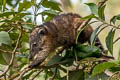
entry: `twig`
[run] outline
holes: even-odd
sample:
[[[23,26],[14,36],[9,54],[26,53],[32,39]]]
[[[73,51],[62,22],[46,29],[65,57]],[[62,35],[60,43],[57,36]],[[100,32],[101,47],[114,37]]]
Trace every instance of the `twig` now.
[[[43,70],[44,69],[40,69],[40,71],[36,73],[37,74],[33,76],[32,79],[29,80],[34,80]]]
[[[47,77],[48,73],[48,68],[47,71],[45,75],[44,79],[47,80],[48,76]]]
[[[7,80],[13,80],[20,75],[21,72],[19,72],[14,74]]]
[[[49,80],[54,80],[55,77],[57,73],[57,66],[55,72]]]
[[[108,25],[106,26],[111,26],[116,29],[120,29],[120,28],[114,25],[108,23],[99,19],[98,20],[100,21],[104,24]]]
[[[12,80],[19,76],[21,74],[27,69],[29,68],[27,67],[26,67],[21,71],[12,75],[8,80]]]
[[[12,57],[9,64],[7,69],[0,75],[0,77],[4,76],[8,71],[12,65],[14,60],[15,54],[19,44],[20,40],[22,36],[22,26],[20,26],[21,30],[20,28],[20,33],[17,40],[16,45],[12,53]]]
[[[69,69],[67,67],[67,73],[66,80],[69,80]]]
[[[22,26],[23,25],[30,25],[37,26],[35,24],[24,22],[20,22]],[[12,23],[12,25],[19,25],[16,23]]]
[[[13,54],[11,53],[13,52],[7,51],[0,49],[0,52],[7,53]]]
[[[120,41],[120,37],[119,37],[112,43],[115,44],[119,39]]]
[[[64,72],[65,73],[67,73],[67,70],[59,65],[58,64],[58,68]]]
[[[14,28],[15,27],[13,27],[9,29],[8,32],[8,33],[12,31]]]
[[[109,1],[107,0],[101,0],[98,4],[98,8],[100,8],[104,5],[106,1]]]
[[[17,80],[21,80],[24,74],[27,72],[31,70],[31,68],[26,67],[21,73]]]

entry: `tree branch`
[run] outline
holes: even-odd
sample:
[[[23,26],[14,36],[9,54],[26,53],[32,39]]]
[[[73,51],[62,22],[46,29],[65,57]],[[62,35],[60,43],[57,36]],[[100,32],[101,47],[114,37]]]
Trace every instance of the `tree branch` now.
[[[39,69],[41,70],[37,72],[30,80],[34,80],[43,70],[44,69]]]

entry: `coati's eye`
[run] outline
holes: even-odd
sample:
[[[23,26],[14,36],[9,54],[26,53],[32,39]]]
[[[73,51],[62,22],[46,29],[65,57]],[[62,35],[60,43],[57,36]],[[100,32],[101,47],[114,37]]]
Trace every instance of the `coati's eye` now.
[[[33,44],[33,47],[36,47],[37,45],[35,41]]]
[[[40,29],[38,32],[38,34],[43,35],[45,34],[45,30],[44,29]]]

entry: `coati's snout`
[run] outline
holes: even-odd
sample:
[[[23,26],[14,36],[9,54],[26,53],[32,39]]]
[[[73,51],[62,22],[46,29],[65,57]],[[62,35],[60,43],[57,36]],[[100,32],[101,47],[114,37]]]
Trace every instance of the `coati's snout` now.
[[[29,59],[33,59],[33,61],[31,65],[29,66],[32,67],[38,65],[45,60],[48,55],[53,49],[51,48],[53,48],[52,45],[53,44],[52,41],[53,40],[51,34],[48,33],[47,29],[43,28],[45,27],[39,26],[41,27],[35,27],[37,28],[33,29],[32,33],[30,35],[29,40],[30,46],[30,50]]]

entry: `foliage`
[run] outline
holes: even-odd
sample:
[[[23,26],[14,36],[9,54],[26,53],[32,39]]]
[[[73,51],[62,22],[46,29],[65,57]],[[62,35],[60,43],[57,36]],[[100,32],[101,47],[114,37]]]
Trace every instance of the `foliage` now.
[[[94,23],[97,22],[101,22],[101,25],[96,28],[93,32],[90,39],[90,44],[92,45],[86,44],[79,44],[79,43],[66,49],[60,54],[55,55],[46,65],[47,66],[43,69],[28,69],[28,71],[25,67],[29,65],[28,57],[29,53],[29,40],[28,38],[31,31],[36,25],[36,19],[40,14],[42,17],[42,21],[45,22],[49,21],[51,19],[62,11],[59,6],[60,4],[51,0],[42,0],[38,2],[35,0],[4,0],[0,1],[0,79],[7,80],[4,78],[7,78],[11,80],[15,79],[20,80],[18,79],[26,80],[39,79],[62,80],[88,80],[92,79],[96,80],[96,77],[105,74],[103,70],[108,70],[112,72],[112,73],[115,72],[120,71],[120,64],[119,59],[117,60],[111,60],[102,58],[102,51],[94,45],[96,39],[102,30],[103,30],[107,27],[111,27],[113,29],[111,29],[106,37],[106,42],[107,52],[111,53],[112,57],[113,55],[114,43],[116,43],[120,38],[119,38],[114,41],[114,37],[115,33],[118,29],[120,29],[119,25],[115,24],[117,20],[120,20],[120,14],[114,16],[110,19],[110,23],[107,23],[105,19],[105,15],[104,10],[105,12],[106,5],[104,4],[100,7],[94,3],[86,3],[86,5],[90,8],[91,12],[91,14],[80,19],[83,20],[89,20],[94,18],[96,20],[92,22]],[[4,66],[5,68],[6,64],[8,67],[9,65],[8,70],[2,77],[1,75],[5,70],[1,67]],[[104,75],[104,77],[108,77],[110,76]],[[24,70],[27,73],[23,74]],[[34,16],[34,20],[32,17],[30,16]],[[87,23],[88,26],[91,23]],[[102,79],[103,79],[102,77],[98,77]],[[109,57],[107,54],[105,55]],[[33,10],[33,12],[30,11]]]

